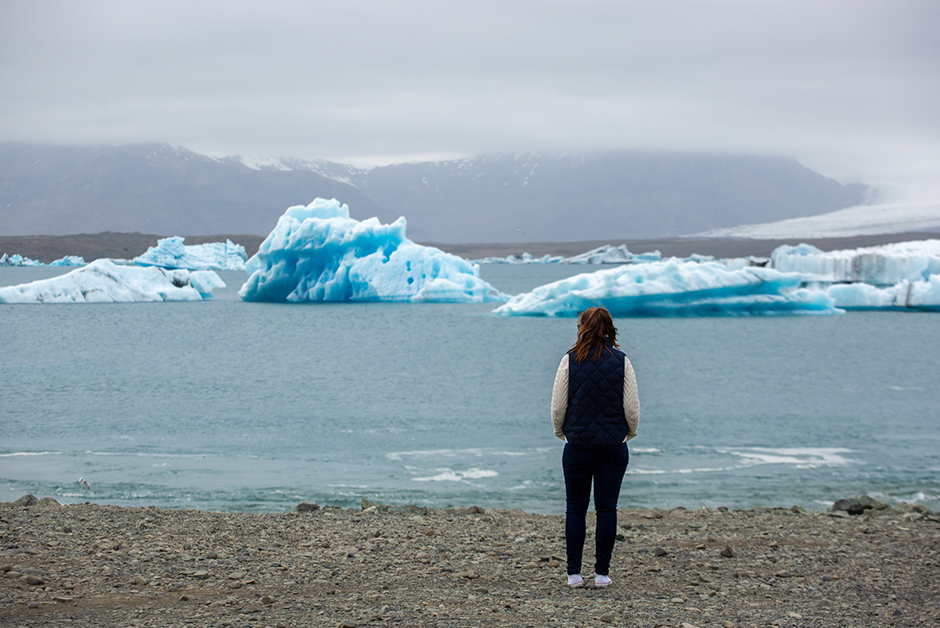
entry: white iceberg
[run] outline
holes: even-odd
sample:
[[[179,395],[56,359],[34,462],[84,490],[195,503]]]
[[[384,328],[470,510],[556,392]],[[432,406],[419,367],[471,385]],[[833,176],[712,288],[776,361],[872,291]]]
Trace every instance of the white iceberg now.
[[[555,264],[560,263],[565,259],[560,256],[552,256],[549,254],[537,258],[525,251],[520,257],[511,254],[505,257],[489,257],[472,260],[476,264]]]
[[[18,254],[9,255],[5,253],[0,258],[0,266],[24,267],[29,266],[44,266],[41,262],[36,261]]]
[[[910,282],[925,281],[932,275],[940,274],[940,240],[930,240],[903,242],[864,248],[824,252],[806,243],[795,246],[782,245],[771,253],[771,266],[782,272],[796,272],[815,276],[819,282],[859,282],[881,286],[891,286],[906,280]]]
[[[658,250],[650,253],[634,254],[629,251],[626,245],[615,246],[611,245],[604,245],[578,255],[564,259],[562,263],[575,264],[617,264],[661,261],[661,255]]]
[[[245,270],[247,255],[244,247],[228,240],[224,243],[218,242],[196,245],[184,245],[184,238],[175,236],[158,240],[157,246],[148,248],[147,252],[133,259],[132,263],[142,266],[155,266],[170,269],[209,270]]]
[[[909,309],[935,311],[940,311],[940,275],[934,274],[924,281],[911,281],[904,280],[893,286],[883,288],[863,283],[834,284],[826,289],[826,293],[834,300],[837,307],[845,309]]]
[[[489,257],[475,260],[475,263],[490,264],[583,264],[615,264],[648,262],[661,260],[661,255],[659,251],[640,254],[634,254],[629,251],[626,245],[602,245],[581,254],[570,257],[554,256],[547,254],[541,257],[535,257],[527,252],[522,254],[521,258],[514,255],[510,255],[506,257]]]
[[[84,266],[87,264],[82,256],[67,255],[50,263],[49,266],[56,267],[73,267]]]
[[[802,288],[805,276],[795,273],[782,273],[775,270],[753,266],[733,269],[719,262],[696,262],[672,258],[664,261],[625,266],[578,275],[538,287],[533,291],[516,296],[495,310],[497,314],[515,316],[575,316],[587,308],[597,306],[606,307],[614,316],[703,316],[726,315],[823,314],[839,313],[832,298],[822,291]]]
[[[249,278],[238,293],[246,301],[297,302],[338,301],[452,302],[502,301],[505,297],[479,276],[479,267],[464,259],[432,247],[418,245],[405,237],[406,222],[403,217],[388,225],[383,225],[375,218],[359,221],[350,218],[348,207],[334,199],[328,200],[318,198],[309,205],[289,207],[246,266]]]
[[[0,303],[13,304],[150,302],[163,301],[197,301],[211,297],[214,289],[225,285],[215,272],[205,271],[168,270],[152,267],[119,266],[107,259],[99,259],[86,266],[57,277],[15,286],[0,288]]]

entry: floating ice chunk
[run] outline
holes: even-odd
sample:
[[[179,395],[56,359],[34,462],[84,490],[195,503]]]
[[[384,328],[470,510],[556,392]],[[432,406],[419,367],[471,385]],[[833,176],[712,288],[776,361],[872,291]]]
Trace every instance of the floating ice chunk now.
[[[18,267],[33,266],[42,266],[42,263],[23,256],[18,254],[9,255],[5,253],[0,257],[0,266],[14,266]]]
[[[472,263],[479,264],[549,264],[560,263],[565,259],[560,256],[552,256],[548,254],[537,258],[527,252],[522,254],[521,258],[514,255],[509,255],[505,257],[488,257],[475,260]]]
[[[388,225],[380,224],[376,217],[360,222],[350,218],[348,207],[337,201],[317,198],[310,205],[289,207],[246,266],[249,278],[238,293],[246,301],[302,302],[325,301],[471,302],[500,301],[506,298],[478,276],[479,267],[463,259],[431,247],[418,245],[405,237],[406,222],[403,217]]]
[[[133,263],[143,266],[155,266],[171,269],[207,270],[244,270],[247,255],[244,247],[228,240],[224,243],[218,242],[196,245],[184,245],[184,238],[176,236],[168,238],[160,239],[156,247],[150,247],[147,252],[133,259]]]
[[[586,252],[572,257],[551,256],[547,254],[541,257],[537,258],[528,253],[523,253],[521,258],[511,255],[503,258],[499,257],[491,257],[479,259],[475,263],[502,264],[541,264],[550,263],[573,264],[615,264],[660,261],[662,256],[658,250],[648,253],[636,254],[630,253],[626,245],[615,246],[611,245],[602,245]]]
[[[615,246],[611,245],[604,245],[581,254],[571,257],[563,259],[563,263],[574,264],[603,264],[647,262],[657,261],[661,260],[661,255],[659,251],[640,254],[634,254],[629,251],[626,245]]]
[[[785,245],[777,248],[771,255],[772,267],[782,272],[796,272],[816,276],[819,281],[840,282],[861,282],[882,286],[893,286],[904,280],[913,282],[927,280],[929,276],[940,273],[940,240],[929,240],[904,242],[864,248],[824,252],[808,244],[793,246]]]
[[[928,280],[911,282],[904,280],[891,287],[881,288],[864,283],[834,284],[826,290],[827,294],[834,299],[837,307],[847,309],[914,309],[940,311],[940,275],[934,274]]]
[[[718,262],[697,263],[673,258],[665,261],[623,266],[579,275],[541,286],[530,292],[516,296],[494,311],[500,315],[574,316],[588,307],[603,306],[616,316],[699,316],[722,315],[812,314],[830,314],[839,312],[834,306],[833,299],[823,292],[800,288],[805,276],[794,273],[783,273],[762,267],[749,267],[733,270]]]
[[[0,288],[0,303],[103,303],[126,302],[181,301],[196,301],[211,297],[212,289],[225,286],[216,273],[207,271],[166,270],[154,267],[119,266],[106,259],[99,259],[86,266],[57,277],[11,287]]]
[[[49,264],[49,266],[58,267],[72,267],[85,266],[86,264],[85,260],[80,256],[69,255],[59,259],[55,260]]]

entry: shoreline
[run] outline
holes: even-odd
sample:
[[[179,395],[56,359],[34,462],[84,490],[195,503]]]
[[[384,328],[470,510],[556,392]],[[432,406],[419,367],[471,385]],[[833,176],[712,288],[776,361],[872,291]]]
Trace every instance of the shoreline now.
[[[940,561],[940,519],[924,507],[910,504],[880,511],[870,507],[859,515],[770,507],[747,509],[626,509],[618,511],[619,532],[610,575],[615,583],[605,590],[591,587],[589,563],[583,569],[588,585],[577,590],[565,587],[564,517],[478,507],[434,510],[413,506],[387,506],[365,502],[359,510],[302,503],[291,513],[248,514],[82,504],[64,505],[28,497],[0,505],[0,626],[55,624],[122,626],[465,626],[723,626],[918,626],[940,624],[940,584],[935,577]],[[584,556],[592,555],[590,534]]]
[[[695,238],[623,239],[562,242],[462,243],[417,242],[469,259],[493,257],[521,256],[524,252],[540,258],[545,255],[574,256],[603,245],[627,245],[630,251],[637,254],[659,250],[664,257],[687,257],[693,254],[711,255],[717,258],[745,257],[750,256],[767,257],[774,249],[783,244],[795,245],[804,242],[824,250],[851,249],[897,242],[940,238],[940,232],[911,232],[906,233],[830,238],[796,238],[773,240],[765,240],[730,238]],[[151,234],[102,232],[95,234],[0,236],[0,256],[18,254],[46,264],[68,255],[81,256],[87,263],[100,258],[131,259],[145,253],[149,247],[156,246],[159,238],[170,237]],[[251,234],[222,234],[218,235],[184,236],[187,245],[223,242],[227,239],[244,246],[249,257],[255,254],[265,237]]]

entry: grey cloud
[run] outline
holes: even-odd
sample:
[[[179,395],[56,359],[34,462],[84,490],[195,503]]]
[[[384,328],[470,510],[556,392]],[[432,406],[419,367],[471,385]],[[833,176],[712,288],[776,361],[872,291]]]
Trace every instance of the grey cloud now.
[[[934,112],[940,93],[940,45],[934,31],[940,20],[940,5],[930,2],[523,2],[494,2],[164,2],[7,2],[0,9],[0,139],[58,142],[168,141],[217,154],[258,153],[308,157],[474,153],[533,149],[631,148],[747,151],[789,154],[829,173],[877,176],[907,162],[911,169],[940,164],[940,125]]]

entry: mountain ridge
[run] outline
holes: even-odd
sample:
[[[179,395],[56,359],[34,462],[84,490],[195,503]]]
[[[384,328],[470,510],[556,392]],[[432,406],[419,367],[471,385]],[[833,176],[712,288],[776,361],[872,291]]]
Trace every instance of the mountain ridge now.
[[[864,186],[844,186],[784,157],[639,152],[569,153],[519,153],[362,168],[321,160],[209,157],[180,147],[158,144],[81,147],[0,143],[0,235],[92,233],[103,231],[194,234],[235,233],[267,235],[288,206],[310,203],[315,197],[336,198],[349,205],[353,218],[377,217],[383,224],[405,215],[411,239],[442,242],[510,242],[656,238],[825,213],[860,203],[866,193]]]

